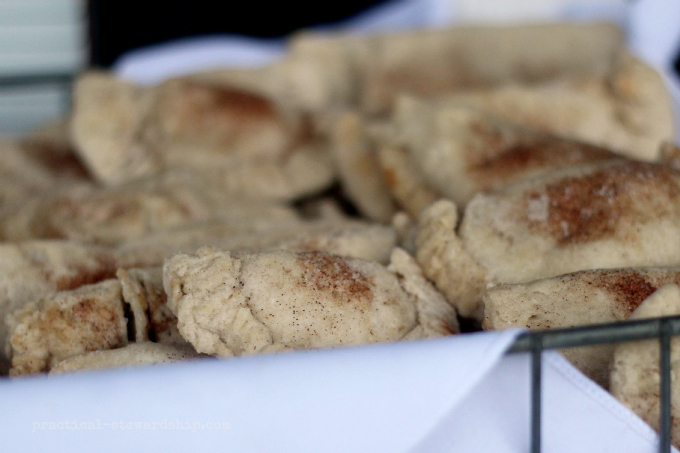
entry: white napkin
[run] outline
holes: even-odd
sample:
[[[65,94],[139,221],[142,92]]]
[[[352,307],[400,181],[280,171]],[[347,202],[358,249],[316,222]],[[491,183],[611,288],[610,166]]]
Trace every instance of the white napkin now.
[[[236,36],[214,36],[189,38],[134,50],[120,57],[115,63],[112,69],[122,78],[144,85],[156,84],[170,77],[186,75],[200,71],[224,68],[225,66],[254,67],[268,64],[284,56],[285,46],[283,40],[268,40]]]
[[[645,452],[654,453],[658,451],[657,434],[635,414],[623,406],[608,393],[581,373],[555,351],[548,351],[543,354],[542,367],[542,452]],[[486,374],[467,396],[444,417],[428,436],[412,451],[420,453],[451,452],[528,452],[530,447],[530,356],[526,354],[504,355],[492,370]]]
[[[330,350],[323,350],[169,365],[146,368],[20,379],[0,382],[0,400],[3,404],[2,451],[49,451],[56,444],[69,444],[69,451],[135,451],[152,446],[155,451],[200,451],[382,452],[406,452],[424,439],[437,423],[458,404],[495,364],[516,337],[518,331],[463,335],[436,340],[407,342]]]
[[[2,441],[3,451],[52,451],[58,445],[68,445],[69,452],[138,451],[152,447],[155,451],[334,452],[527,452],[530,440],[529,354],[503,355],[518,334],[517,330],[463,335],[448,338],[332,350],[313,351],[169,365],[146,368],[27,378],[0,382],[0,399],[3,403]],[[655,452],[657,436],[647,425],[553,351],[543,357],[543,422],[544,452]]]

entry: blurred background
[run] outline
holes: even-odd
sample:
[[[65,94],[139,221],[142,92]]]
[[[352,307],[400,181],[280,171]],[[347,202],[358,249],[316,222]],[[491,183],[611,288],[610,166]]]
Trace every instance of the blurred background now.
[[[374,30],[430,26],[443,26],[453,22],[511,22],[531,20],[545,20],[556,17],[579,20],[603,17],[612,18],[631,33],[642,27],[629,24],[629,9],[643,3],[651,10],[680,4],[677,0],[645,0],[634,2],[619,0],[347,0],[340,2],[240,2],[237,9],[229,10],[230,4],[198,0],[133,1],[69,0],[0,0],[0,136],[18,135],[62,114],[69,108],[69,87],[73,76],[88,66],[109,68],[130,50],[196,36],[219,36],[229,34],[251,36],[274,42],[281,42],[281,38],[300,29],[333,27],[335,23],[360,28],[370,22]],[[646,21],[659,21],[650,15]],[[674,61],[677,68],[678,58],[675,54]]]

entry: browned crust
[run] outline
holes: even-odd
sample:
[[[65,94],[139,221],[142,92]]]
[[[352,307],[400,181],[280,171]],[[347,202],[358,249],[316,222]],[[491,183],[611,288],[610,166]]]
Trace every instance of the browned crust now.
[[[487,190],[498,185],[498,181],[502,181],[504,185],[512,181],[519,179],[537,170],[548,170],[585,163],[591,163],[617,157],[614,154],[602,148],[590,145],[572,142],[547,139],[521,143],[515,143],[493,156],[481,156],[469,159],[467,171],[475,181],[480,190]]]
[[[192,137],[204,139],[205,134],[221,141],[237,140],[243,134],[249,135],[251,128],[263,123],[279,123],[283,120],[271,101],[259,95],[245,91],[181,80],[170,82],[183,95],[167,96],[161,102],[159,114],[172,121],[165,126],[172,128],[172,134],[185,138]]]
[[[159,289],[149,288],[142,282],[146,294],[146,298],[148,305],[148,318],[150,325],[150,330],[154,340],[158,342],[164,342],[165,339],[169,339],[175,336],[179,337],[179,333],[177,329],[177,317],[172,313],[167,305],[167,295],[164,290]]]
[[[466,171],[473,180],[479,191],[483,191],[500,188],[512,182],[543,171],[580,164],[596,162],[620,157],[603,148],[585,143],[560,138],[518,128],[501,131],[489,123],[475,121],[470,124],[471,131],[479,142],[465,150]]]
[[[529,191],[524,197],[523,219],[528,225],[532,232],[551,237],[561,246],[594,241],[614,236],[623,220],[640,225],[661,218],[676,217],[680,215],[676,200],[680,193],[677,173],[670,169],[654,164],[630,161],[623,164],[611,165],[583,175],[566,177],[548,184],[545,188]],[[531,220],[527,215],[529,202],[547,196],[548,216],[545,221]]]
[[[372,278],[348,264],[346,260],[340,257],[320,252],[306,252],[298,254],[297,260],[303,272],[301,284],[320,292],[330,293],[337,302],[351,301],[357,303],[369,304],[373,295],[372,287],[374,283]]]
[[[641,303],[658,289],[667,284],[673,283],[680,286],[680,272],[675,271],[661,272],[650,270],[628,268],[611,270],[603,272],[587,272],[586,283],[610,294],[614,298],[617,310],[618,319],[627,319]]]
[[[89,173],[87,169],[79,159],[73,149],[66,147],[53,144],[37,139],[25,139],[19,144],[26,155],[37,164],[57,175],[71,177],[86,180],[90,179]]]

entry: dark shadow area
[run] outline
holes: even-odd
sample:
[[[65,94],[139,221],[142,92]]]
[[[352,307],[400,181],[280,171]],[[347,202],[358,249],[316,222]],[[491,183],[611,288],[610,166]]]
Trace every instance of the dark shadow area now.
[[[482,326],[480,321],[470,318],[465,318],[458,315],[458,319],[461,333],[470,333],[474,332],[483,331]]]
[[[123,53],[134,48],[160,43],[179,38],[220,34],[236,34],[264,38],[281,37],[298,30],[312,26],[333,23],[356,15],[367,8],[384,2],[384,0],[348,0],[332,2],[304,2],[299,1],[285,2],[214,2],[203,0],[186,1],[170,0],[161,1],[155,0],[138,1],[124,0],[115,1],[89,0],[90,34],[90,61],[94,66],[108,67]]]

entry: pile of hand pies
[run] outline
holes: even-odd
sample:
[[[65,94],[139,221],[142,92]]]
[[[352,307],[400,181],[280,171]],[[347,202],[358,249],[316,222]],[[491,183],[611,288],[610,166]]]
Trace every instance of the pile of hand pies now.
[[[0,336],[2,369],[11,376],[158,363],[212,356],[223,357],[459,335],[460,325],[488,330],[516,327],[543,329],[680,314],[680,150],[674,144],[673,106],[661,75],[627,50],[621,31],[608,23],[480,26],[376,35],[302,33],[290,38],[288,56],[264,67],[203,72],[144,87],[103,71],[86,71],[75,80],[70,116],[21,138],[0,142]],[[564,350],[565,357],[653,425],[659,421],[657,345],[654,341]],[[674,416],[680,418],[680,380],[673,380]],[[672,366],[680,374],[680,343],[673,349]]]

